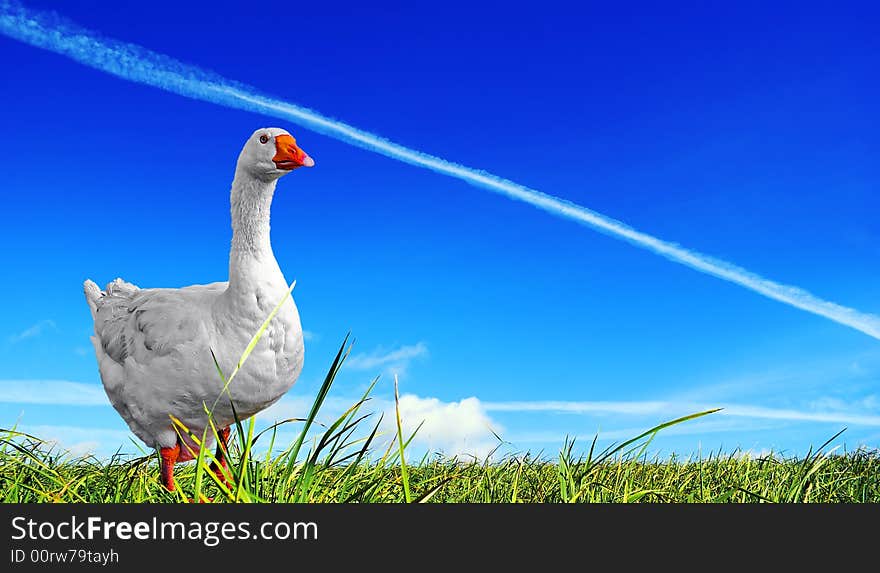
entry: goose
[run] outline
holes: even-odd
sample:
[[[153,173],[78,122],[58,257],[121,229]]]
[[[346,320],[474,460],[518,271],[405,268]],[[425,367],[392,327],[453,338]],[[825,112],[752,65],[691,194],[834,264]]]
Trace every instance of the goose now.
[[[167,491],[175,491],[174,464],[193,459],[199,449],[185,431],[178,431],[171,417],[175,417],[196,436],[201,436],[210,423],[204,408],[214,406],[212,417],[217,431],[216,461],[210,466],[220,479],[226,481],[226,449],[232,423],[247,418],[275,403],[292,387],[303,367],[304,345],[300,317],[270,244],[270,208],[278,179],[300,167],[313,167],[315,161],[299,148],[293,136],[281,128],[261,128],[248,138],[238,158],[230,194],[232,229],[228,281],[177,288],[141,288],[117,278],[102,290],[91,280],[84,281],[84,292],[94,323],[93,342],[102,383],[111,404],[141,441],[160,452],[160,479]],[[228,376],[255,333],[280,301],[285,301],[225,393],[217,365]],[[213,431],[208,429],[206,447],[214,443]]]

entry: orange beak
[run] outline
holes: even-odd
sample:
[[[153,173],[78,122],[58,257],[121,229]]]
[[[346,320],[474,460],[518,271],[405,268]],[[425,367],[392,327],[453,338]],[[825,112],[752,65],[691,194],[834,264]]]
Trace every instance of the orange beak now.
[[[296,145],[296,140],[290,135],[282,134],[275,137],[276,153],[273,160],[277,168],[283,170],[292,170],[302,166],[311,167],[315,165],[315,161]]]

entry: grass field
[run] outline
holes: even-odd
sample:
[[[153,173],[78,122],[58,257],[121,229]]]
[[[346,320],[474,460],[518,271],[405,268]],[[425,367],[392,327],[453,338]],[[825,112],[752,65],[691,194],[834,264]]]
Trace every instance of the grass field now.
[[[604,461],[572,460],[563,454],[555,461],[531,459],[527,456],[512,456],[495,463],[462,463],[451,460],[435,460],[407,465],[406,478],[395,454],[379,462],[333,463],[329,455],[315,462],[308,461],[290,467],[285,455],[268,460],[247,460],[235,453],[235,473],[245,478],[229,491],[210,480],[210,473],[192,464],[178,467],[177,480],[181,490],[170,495],[157,480],[157,465],[152,457],[101,462],[92,458],[63,459],[25,439],[13,448],[7,436],[0,459],[0,497],[8,503],[69,502],[117,503],[138,502],[162,503],[185,502],[188,497],[210,496],[213,502],[377,502],[381,503],[414,502],[490,503],[497,502],[735,502],[880,503],[880,459],[876,453],[861,452],[827,456],[818,453],[800,460],[713,455],[701,460],[650,460],[624,457]]]
[[[288,445],[276,444],[278,425],[256,434],[253,419],[238,423],[229,447],[231,486],[227,486],[208,469],[214,458],[213,448],[201,447],[195,462],[176,467],[177,492],[167,492],[158,480],[158,454],[102,460],[89,456],[75,458],[49,443],[11,429],[0,430],[0,500],[9,503],[72,502],[115,503],[235,502],[384,503],[413,502],[487,503],[588,502],[880,503],[880,452],[863,450],[839,454],[829,448],[840,434],[835,435],[800,459],[769,455],[755,457],[737,452],[679,459],[650,459],[646,453],[651,440],[666,428],[715,412],[700,412],[656,426],[631,439],[597,452],[595,439],[584,455],[576,455],[574,442],[563,443],[555,460],[523,454],[485,462],[427,457],[410,460],[406,450],[413,436],[403,436],[398,411],[396,434],[388,445],[378,448],[380,421],[361,411],[376,381],[345,414],[328,424],[316,424],[320,409],[349,350],[346,339],[337,353],[306,418],[281,422],[299,426],[298,438]],[[240,368],[261,335],[272,314],[239,360]],[[227,385],[233,384],[237,369],[227,377],[217,370]],[[200,444],[206,436],[189,435]],[[257,456],[255,445],[268,453]],[[189,432],[181,423],[179,432]]]
[[[801,459],[721,453],[689,459],[649,459],[644,452],[653,437],[665,428],[712,412],[702,412],[657,426],[634,438],[600,452],[591,447],[586,455],[574,456],[574,442],[563,443],[555,460],[519,455],[488,462],[427,458],[408,460],[406,454],[409,439],[398,431],[391,445],[374,452],[379,422],[359,412],[371,389],[349,411],[329,425],[318,427],[314,422],[345,355],[341,347],[306,419],[285,422],[302,426],[298,439],[277,453],[256,457],[253,446],[275,440],[275,428],[255,435],[252,420],[239,425],[230,446],[232,488],[225,487],[208,468],[213,457],[212,448],[202,448],[197,462],[177,466],[178,491],[169,494],[158,481],[158,456],[116,457],[103,461],[90,456],[74,458],[35,437],[8,430],[0,432],[0,499],[5,502],[175,503],[197,499],[216,502],[328,502],[333,503],[462,502],[466,503],[523,502],[805,502],[880,503],[880,453],[863,450],[840,454],[825,451],[837,435]],[[267,451],[279,451],[278,444],[271,444]]]

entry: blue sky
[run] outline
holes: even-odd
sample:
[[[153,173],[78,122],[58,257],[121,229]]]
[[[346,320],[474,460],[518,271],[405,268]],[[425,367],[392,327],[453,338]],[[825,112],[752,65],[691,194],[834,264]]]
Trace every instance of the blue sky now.
[[[340,377],[328,413],[348,405],[374,376],[381,375],[374,405],[387,408],[397,371],[410,423],[429,419],[421,448],[480,452],[495,444],[487,425],[502,435],[511,451],[556,452],[566,435],[622,440],[660,422],[710,406],[725,410],[660,435],[652,447],[662,453],[737,449],[802,454],[846,427],[836,446],[880,446],[880,342],[870,336],[698,272],[579,225],[438,174],[404,164],[276,119],[193,100],[108,75],[0,35],[0,55],[8,63],[0,98],[0,174],[7,216],[0,235],[4,245],[0,342],[0,427],[18,426],[79,450],[134,449],[123,422],[104,399],[89,336],[92,324],[80,287],[86,277],[104,285],[118,275],[145,288],[226,280],[229,237],[228,191],[238,151],[253,129],[273,124],[290,130],[318,165],[281,180],[273,207],[272,242],[309,334],[304,373],[285,400],[259,420],[302,414],[347,331],[355,336],[353,358]],[[867,6],[816,10],[801,3],[710,5],[611,7],[601,4],[482,5],[448,3],[431,8],[394,4],[321,3],[299,8],[270,3],[198,5],[70,2],[62,15],[107,37],[143,46],[444,159],[481,169],[598,211],[644,231],[865,313],[880,314],[879,140],[876,17]],[[31,1],[33,10],[54,9],[52,3]]]

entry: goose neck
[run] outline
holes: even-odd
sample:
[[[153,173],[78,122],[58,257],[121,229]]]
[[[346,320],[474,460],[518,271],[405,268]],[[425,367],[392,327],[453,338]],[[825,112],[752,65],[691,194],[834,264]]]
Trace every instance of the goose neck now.
[[[232,185],[231,200],[232,239],[230,254],[230,275],[229,280],[231,288],[245,286],[250,283],[269,267],[270,271],[277,268],[270,241],[270,212],[276,181],[265,181],[248,176],[243,176],[237,173]]]

